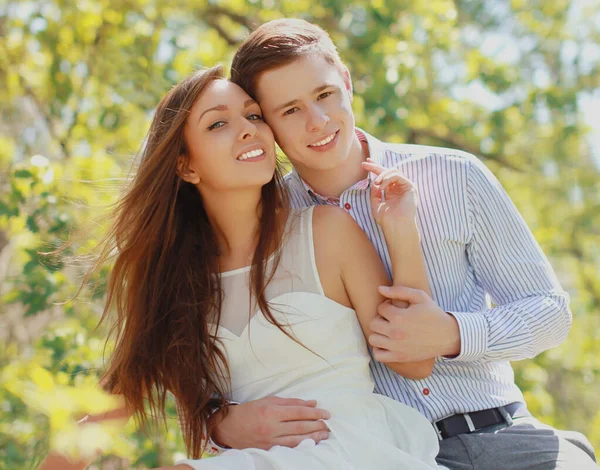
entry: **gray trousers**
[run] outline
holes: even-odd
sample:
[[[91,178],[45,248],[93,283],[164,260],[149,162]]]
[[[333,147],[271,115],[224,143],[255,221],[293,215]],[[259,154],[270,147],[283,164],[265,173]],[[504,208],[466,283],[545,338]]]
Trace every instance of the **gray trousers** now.
[[[594,450],[587,438],[583,434],[572,431],[561,431],[543,424],[533,417],[513,418],[513,425],[508,427],[504,424],[489,427],[481,432],[461,435],[441,441],[437,462],[451,470],[596,470],[600,468],[595,462]]]

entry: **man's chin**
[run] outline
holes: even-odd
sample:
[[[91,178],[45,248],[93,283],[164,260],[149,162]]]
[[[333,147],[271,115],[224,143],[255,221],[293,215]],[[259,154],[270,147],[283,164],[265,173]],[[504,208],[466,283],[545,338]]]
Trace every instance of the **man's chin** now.
[[[329,157],[317,160],[314,159],[307,162],[306,160],[300,164],[296,164],[292,159],[291,163],[298,169],[302,168],[308,171],[329,171],[334,170],[342,165],[345,160],[336,156],[327,156]]]

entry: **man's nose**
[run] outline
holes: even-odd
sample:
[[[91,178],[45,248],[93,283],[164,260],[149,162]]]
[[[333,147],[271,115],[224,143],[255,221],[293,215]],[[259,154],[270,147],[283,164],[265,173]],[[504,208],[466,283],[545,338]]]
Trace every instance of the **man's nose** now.
[[[315,131],[324,129],[327,125],[329,123],[330,119],[324,111],[318,106],[313,106],[308,108],[308,114],[307,131]]]

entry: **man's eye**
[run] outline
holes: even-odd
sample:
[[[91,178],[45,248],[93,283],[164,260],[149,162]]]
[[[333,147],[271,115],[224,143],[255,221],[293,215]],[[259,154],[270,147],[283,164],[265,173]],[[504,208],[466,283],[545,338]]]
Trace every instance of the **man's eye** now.
[[[250,120],[254,121],[257,120],[263,120],[263,117],[259,114],[250,114],[247,119]]]
[[[226,123],[223,121],[218,121],[212,124],[208,127],[208,130],[211,130],[219,128],[225,125]]]
[[[299,109],[296,107],[292,107],[294,108],[291,108],[284,112],[284,115],[290,115],[297,111]]]

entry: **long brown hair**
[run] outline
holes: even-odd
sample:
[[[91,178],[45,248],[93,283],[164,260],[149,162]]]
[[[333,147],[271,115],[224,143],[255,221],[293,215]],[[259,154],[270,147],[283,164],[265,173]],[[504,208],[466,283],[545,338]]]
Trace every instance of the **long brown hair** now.
[[[298,59],[311,55],[318,55],[330,64],[342,70],[344,66],[334,44],[326,31],[316,25],[300,19],[288,18],[282,18],[265,23],[250,34],[237,50],[232,62],[231,71],[231,80],[240,86],[251,96],[256,100],[256,86],[258,79],[263,72],[284,66]]]
[[[116,205],[113,222],[100,247],[100,255],[92,270],[96,270],[111,257],[116,256],[107,288],[107,300],[100,324],[114,313],[116,317],[111,326],[109,338],[114,337],[115,348],[101,382],[111,392],[123,395],[129,410],[141,426],[149,423],[143,407],[147,400],[151,417],[159,417],[166,424],[165,402],[168,391],[172,393],[177,401],[183,435],[188,454],[192,458],[200,458],[205,441],[205,431],[213,402],[224,404],[227,397],[228,368],[223,350],[211,325],[215,314],[219,323],[222,300],[217,241],[196,186],[182,180],[178,174],[178,157],[189,158],[183,131],[186,120],[194,103],[214,80],[224,79],[222,68],[218,66],[192,75],[171,89],[159,103],[143,147],[139,154],[139,166],[128,188]],[[260,308],[271,321],[276,324],[265,297],[265,289],[275,269],[267,270],[267,259],[282,243],[281,223],[277,219],[277,209],[288,205],[278,164],[273,179],[262,188],[259,232],[251,270],[251,290]]]

